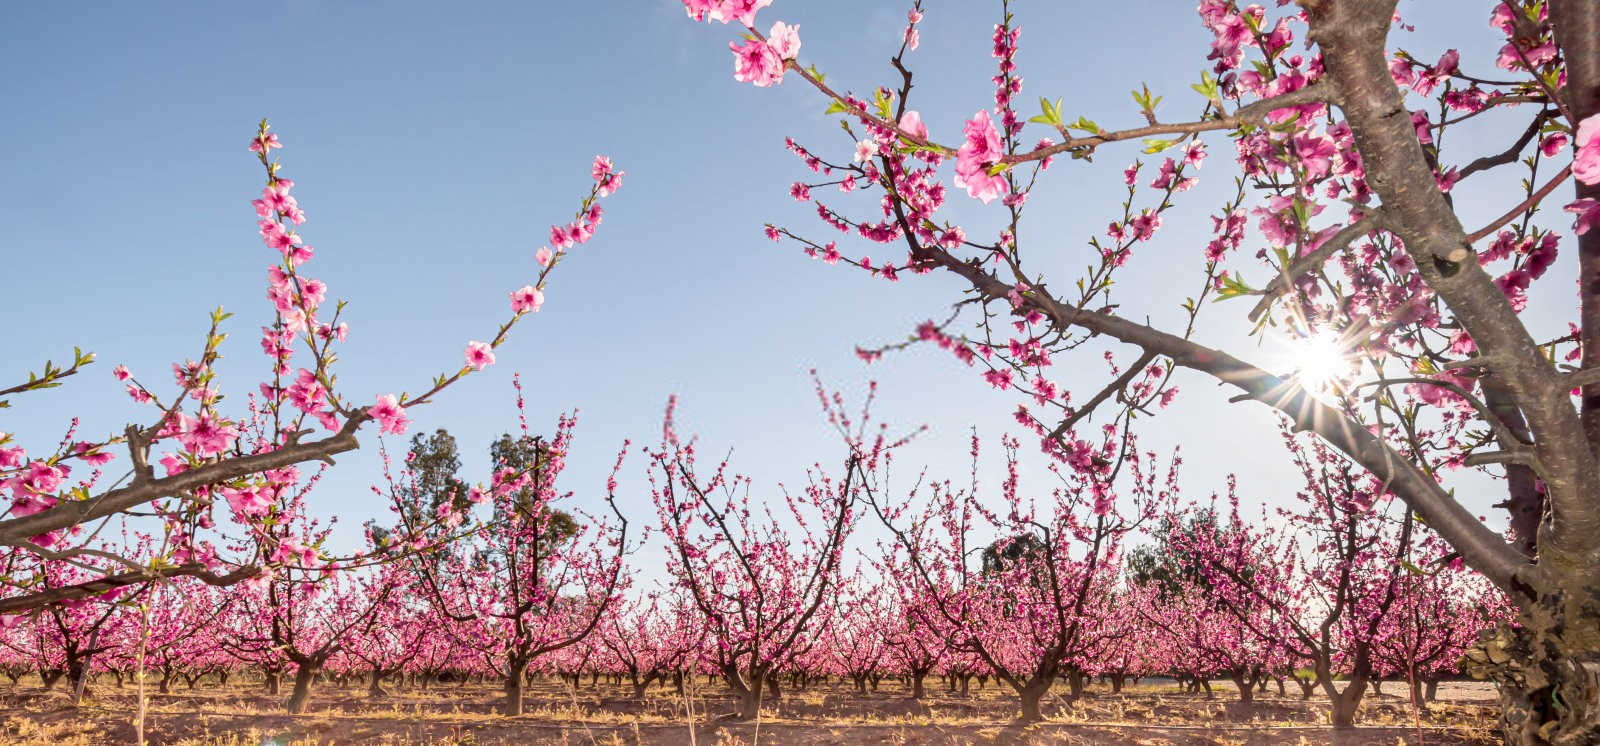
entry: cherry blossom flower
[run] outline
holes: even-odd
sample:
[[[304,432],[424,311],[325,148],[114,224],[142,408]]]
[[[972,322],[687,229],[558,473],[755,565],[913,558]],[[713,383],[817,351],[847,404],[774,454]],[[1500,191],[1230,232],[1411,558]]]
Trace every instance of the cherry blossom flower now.
[[[767,43],[781,60],[793,60],[797,58],[801,43],[798,33],[799,25],[789,25],[780,21],[774,23],[770,30]]]
[[[1566,205],[1563,210],[1577,215],[1573,228],[1576,235],[1584,235],[1592,228],[1600,225],[1600,201],[1593,198],[1585,198]]]
[[[907,110],[902,116],[898,123],[898,128],[903,131],[924,139],[930,137],[927,129],[920,114],[917,110]]]
[[[1007,183],[1002,176],[989,174],[988,169],[1003,157],[1000,137],[990,118],[988,110],[980,110],[964,126],[965,143],[958,149],[955,185],[967,189],[968,195],[987,204],[1007,189]]]
[[[1600,114],[1595,114],[1583,120],[1578,126],[1575,137],[1575,144],[1577,151],[1574,156],[1572,172],[1576,179],[1585,184],[1600,184]]]
[[[379,422],[383,433],[404,434],[409,421],[404,412],[404,408],[397,402],[395,395],[391,394],[386,394],[377,397],[375,405],[368,408],[368,413],[371,417]]]
[[[276,133],[266,133],[252,139],[249,148],[250,152],[260,153],[268,150],[282,147],[280,142]]]
[[[200,456],[209,456],[218,454],[230,447],[237,438],[238,434],[237,427],[231,423],[217,420],[210,412],[201,412],[199,416],[191,418],[181,413],[177,414],[179,424],[178,439],[188,451]]]
[[[544,295],[540,290],[530,285],[526,285],[510,294],[512,310],[517,313],[538,312],[544,301]]]
[[[731,41],[728,46],[735,56],[735,81],[748,82],[758,87],[767,87],[781,82],[785,71],[784,63],[773,48],[759,39],[751,39],[741,44]]]
[[[465,358],[467,365],[479,371],[493,364],[495,360],[493,349],[488,343],[477,341],[470,341],[465,350]]]

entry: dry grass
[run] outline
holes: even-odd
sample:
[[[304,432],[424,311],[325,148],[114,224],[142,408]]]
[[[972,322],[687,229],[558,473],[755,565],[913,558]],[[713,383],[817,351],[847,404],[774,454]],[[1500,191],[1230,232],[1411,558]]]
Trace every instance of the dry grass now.
[[[1179,693],[1170,683],[1128,686],[1119,695],[1094,686],[1084,698],[1069,702],[1062,686],[1046,703],[1047,722],[1026,725],[1014,722],[1015,702],[1009,691],[991,684],[965,697],[947,691],[930,679],[927,698],[914,702],[897,682],[884,681],[880,689],[861,696],[845,685],[825,684],[790,692],[764,707],[759,723],[728,723],[716,718],[736,708],[722,688],[701,680],[693,689],[693,709],[699,716],[692,741],[698,746],[773,744],[872,744],[919,745],[985,743],[1178,745],[1182,744],[1433,744],[1495,744],[1493,691],[1483,684],[1449,684],[1426,711],[1416,711],[1395,684],[1383,697],[1367,696],[1357,730],[1337,734],[1327,726],[1326,702],[1265,693],[1249,706],[1238,703],[1230,686],[1216,685],[1217,699]],[[434,686],[427,690],[391,688],[389,697],[369,698],[363,686],[318,685],[306,715],[283,715],[281,697],[267,696],[257,681],[150,696],[149,743],[191,746],[320,746],[338,744],[473,746],[492,744],[690,744],[683,699],[672,690],[653,688],[644,699],[633,699],[627,687],[585,682],[575,689],[559,681],[540,681],[528,689],[524,716],[512,718],[499,714],[496,683]],[[134,691],[101,680],[81,707],[72,708],[62,692],[45,692],[33,681],[0,692],[0,743],[46,746],[80,746],[130,742]]]

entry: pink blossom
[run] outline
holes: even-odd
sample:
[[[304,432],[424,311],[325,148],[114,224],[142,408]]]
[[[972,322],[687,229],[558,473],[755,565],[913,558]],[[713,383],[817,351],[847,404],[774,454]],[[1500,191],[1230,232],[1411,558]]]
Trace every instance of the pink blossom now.
[[[220,453],[232,445],[238,435],[237,427],[231,423],[218,420],[209,412],[202,411],[198,417],[192,418],[181,413],[177,414],[180,426],[177,436],[187,451],[202,457]]]
[[[708,16],[713,20],[725,23],[735,20],[746,26],[753,26],[756,13],[762,8],[770,5],[773,0],[716,0],[710,9]]]
[[[132,377],[128,368],[124,365],[119,364],[113,369],[113,373],[117,380],[121,381],[125,381]]]
[[[242,519],[257,518],[265,516],[270,508],[271,503],[262,490],[251,488],[238,489],[224,488],[222,492],[226,501],[237,517]]]
[[[1575,137],[1575,144],[1577,151],[1574,156],[1572,171],[1576,180],[1589,185],[1600,184],[1600,114],[1594,114],[1580,122]]]
[[[592,175],[598,186],[596,194],[601,197],[606,197],[620,188],[620,183],[625,172],[615,170],[610,158],[603,155],[597,155],[593,161]],[[590,218],[591,222],[598,222],[598,205],[591,207],[595,212]]]
[[[1012,382],[1012,370],[1009,369],[987,370],[983,375],[984,379],[988,382],[995,388],[1002,390],[1009,388]]]
[[[1007,190],[1007,183],[1002,176],[989,174],[988,169],[1003,157],[1000,137],[991,120],[987,110],[980,110],[966,124],[963,130],[966,140],[958,150],[957,157],[955,186],[966,188],[970,196],[987,204]]]
[[[535,260],[541,267],[549,267],[554,256],[553,252],[547,247],[542,247],[535,253]]]
[[[490,344],[478,341],[470,341],[465,350],[465,359],[468,366],[480,371],[487,367],[495,362],[495,355]]]
[[[799,24],[789,25],[780,21],[774,23],[769,33],[767,42],[781,60],[792,60],[797,58],[801,43],[798,33]]]
[[[308,412],[317,409],[326,401],[326,390],[312,371],[302,368],[297,372],[295,382],[288,387],[287,391],[288,401],[301,411]]]
[[[1141,241],[1147,240],[1161,227],[1162,221],[1160,215],[1147,208],[1139,215],[1132,218],[1128,224],[1133,231],[1135,239]]]
[[[1575,220],[1573,228],[1577,235],[1584,235],[1592,228],[1600,225],[1600,201],[1593,198],[1585,198],[1566,205],[1563,210],[1573,213],[1578,216]]]
[[[1568,136],[1563,132],[1557,132],[1551,134],[1543,139],[1540,144],[1540,150],[1545,157],[1554,157],[1566,146],[1569,141]]]
[[[729,46],[735,57],[735,81],[748,82],[759,87],[767,87],[781,82],[785,70],[783,61],[770,45],[758,39],[751,39],[741,44],[730,41]]]
[[[853,161],[864,162],[870,161],[873,156],[877,154],[878,148],[876,142],[870,139],[863,139],[856,143]]]
[[[511,304],[513,311],[519,314],[529,312],[538,312],[544,301],[544,295],[540,290],[530,285],[526,285],[510,294]]]
[[[276,133],[267,133],[253,139],[249,147],[250,152],[260,153],[268,150],[282,147],[280,142]]]
[[[902,116],[897,125],[900,130],[926,140],[929,136],[928,131],[919,112],[915,110],[907,110]]]
[[[1327,175],[1331,169],[1332,157],[1337,150],[1332,138],[1322,135],[1306,133],[1297,135],[1293,139],[1294,148],[1305,170],[1307,180],[1317,180]]]
[[[410,420],[405,416],[404,409],[397,401],[393,394],[386,394],[377,397],[375,405],[368,408],[368,413],[371,417],[379,422],[383,433],[403,434]]]

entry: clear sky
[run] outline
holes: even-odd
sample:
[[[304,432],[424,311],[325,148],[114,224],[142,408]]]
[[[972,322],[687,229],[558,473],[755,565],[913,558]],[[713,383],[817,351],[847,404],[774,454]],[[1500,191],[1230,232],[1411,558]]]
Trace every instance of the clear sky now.
[[[0,253],[6,264],[6,379],[83,346],[103,361],[63,388],[18,400],[0,426],[45,449],[77,414],[88,434],[116,430],[134,411],[110,375],[117,362],[166,385],[170,363],[197,354],[211,307],[234,310],[221,385],[238,403],[268,369],[255,340],[269,316],[264,271],[275,255],[257,240],[251,206],[263,176],[245,147],[258,118],[269,117],[285,145],[281,160],[310,219],[300,231],[318,251],[308,270],[350,303],[340,387],[351,398],[424,387],[433,374],[459,366],[466,341],[486,338],[507,311],[506,293],[530,280],[549,225],[569,219],[595,153],[607,153],[629,174],[598,235],[555,273],[544,311],[519,328],[495,365],[414,414],[414,430],[447,427],[462,440],[469,479],[483,479],[489,439],[515,426],[510,375],[522,371],[535,425],[576,407],[582,414],[566,487],[594,496],[623,438],[654,443],[666,397],[680,394],[682,423],[766,487],[801,481],[809,463],[838,464],[843,451],[818,414],[807,369],[857,394],[873,378],[884,386],[879,412],[893,424],[934,428],[901,462],[960,479],[970,426],[996,451],[1017,399],[994,391],[946,354],[917,349],[866,367],[851,349],[901,338],[921,319],[944,316],[960,287],[942,274],[891,284],[811,260],[760,235],[767,220],[822,234],[812,210],[787,198],[787,185],[808,173],[782,148],[785,134],[844,158],[850,145],[814,91],[795,78],[765,91],[732,80],[731,27],[690,23],[677,0],[540,3],[284,2],[265,6],[234,3],[3,3],[0,12],[0,163]],[[1096,3],[1026,0],[1013,3],[1022,29],[1023,110],[1045,95],[1108,126],[1135,123],[1129,89],[1147,81],[1172,120],[1193,116],[1208,40],[1189,0]],[[1184,447],[1186,489],[1203,498],[1234,471],[1251,500],[1273,499],[1296,488],[1264,408],[1224,403],[1229,392],[1191,374],[1173,411],[1143,427],[1145,448]],[[929,0],[913,98],[937,138],[954,140],[962,119],[991,103],[989,36],[999,3]],[[1121,279],[1125,314],[1169,321],[1200,280],[1201,250],[1232,181],[1230,143],[1216,135],[1201,181]],[[802,58],[857,94],[896,80],[886,62],[897,43],[908,2],[779,0],[760,17],[801,24]],[[1103,228],[1123,189],[1116,173],[1137,155],[1135,146],[1104,148],[1093,165],[1059,162],[1033,197],[1025,241],[1058,286],[1089,261],[1084,239]],[[1395,37],[1424,60],[1457,45],[1468,68],[1486,72],[1496,41],[1486,24],[1489,3],[1403,1],[1420,31]],[[354,525],[384,509],[366,487],[378,480],[377,440],[370,433],[319,488],[318,510]],[[1207,311],[1202,335],[1285,372],[1290,364],[1243,336],[1245,306],[1218,304]],[[623,505],[639,525],[655,521],[637,456],[622,478]],[[1057,361],[1065,383],[1086,395],[1104,376],[1097,352]],[[1513,136],[1487,116],[1460,160],[1498,149]],[[949,210],[975,232],[994,225],[995,215],[958,194]],[[1571,299],[1545,291],[1528,314],[1555,328]],[[1474,185],[1457,196],[1465,214],[1498,194]],[[1484,479],[1459,482],[1473,506],[1494,502]],[[1566,283],[1576,272],[1570,249],[1544,283]]]

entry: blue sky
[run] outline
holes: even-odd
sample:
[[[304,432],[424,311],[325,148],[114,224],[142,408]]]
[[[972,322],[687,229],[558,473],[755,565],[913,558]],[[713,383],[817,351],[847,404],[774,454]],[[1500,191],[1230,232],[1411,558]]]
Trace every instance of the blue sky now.
[[[818,414],[807,370],[852,393],[881,381],[880,414],[893,424],[934,428],[902,459],[901,476],[923,462],[955,479],[964,474],[967,430],[976,426],[994,453],[1016,403],[943,354],[917,349],[865,367],[851,349],[901,338],[922,318],[943,317],[960,286],[942,274],[889,285],[765,241],[760,227],[770,220],[820,235],[813,212],[786,197],[787,184],[806,173],[782,147],[785,134],[838,155],[850,147],[815,92],[796,79],[764,91],[731,80],[730,27],[689,23],[676,0],[573,3],[321,3],[292,0],[267,7],[227,3],[8,3],[0,8],[0,156],[10,177],[0,182],[0,253],[7,263],[7,378],[83,346],[103,361],[66,387],[19,400],[0,426],[45,449],[77,414],[88,433],[113,431],[135,412],[109,374],[116,362],[164,383],[170,363],[196,355],[211,307],[233,310],[222,385],[238,401],[267,370],[255,337],[269,317],[263,275],[274,254],[257,240],[251,206],[263,176],[245,147],[257,119],[268,116],[285,144],[281,160],[310,219],[301,232],[319,251],[307,270],[347,301],[351,334],[338,371],[346,397],[424,388],[433,374],[459,365],[466,340],[486,338],[506,311],[506,293],[530,280],[549,225],[569,218],[595,153],[607,153],[629,174],[598,235],[555,274],[544,311],[519,328],[497,363],[414,415],[416,429],[446,426],[463,442],[469,479],[482,478],[490,438],[515,426],[510,374],[522,371],[535,425],[575,407],[582,414],[566,486],[593,497],[623,439],[654,443],[666,397],[680,395],[682,422],[767,487],[800,481],[810,463],[837,464],[842,450]],[[1166,98],[1164,117],[1190,117],[1209,39],[1188,0],[1090,4],[1018,1],[1025,111],[1043,94],[1108,126],[1135,122],[1128,90],[1144,82]],[[1185,447],[1185,487],[1201,498],[1238,471],[1244,495],[1267,501],[1296,487],[1265,409],[1224,403],[1229,392],[1189,375],[1174,410],[1145,426],[1145,448]],[[915,65],[919,107],[937,139],[953,140],[963,119],[990,103],[989,34],[999,3],[930,0]],[[895,81],[888,65],[908,4],[841,0],[780,0],[760,18],[801,24],[802,60],[858,94]],[[1198,187],[1128,270],[1120,297],[1129,316],[1171,320],[1200,279],[1200,251],[1233,179],[1227,140],[1217,136]],[[1133,147],[1104,149],[1093,165],[1059,163],[1029,204],[1033,259],[1060,283],[1088,261],[1084,241],[1116,207]],[[1496,43],[1485,22],[1489,11],[1406,1],[1421,30],[1399,40],[1426,60],[1455,45],[1469,68],[1485,70]],[[318,510],[354,526],[384,509],[366,488],[378,479],[377,443],[371,434],[318,488]],[[1289,364],[1243,335],[1245,307],[1222,304],[1207,311],[1202,336],[1281,370]],[[655,520],[636,455],[621,482],[624,507],[639,525]],[[1063,381],[1086,395],[1103,374],[1097,352],[1061,363]],[[1504,122],[1485,116],[1459,160],[1502,148]],[[994,227],[996,216],[961,196],[950,210],[975,232]],[[1457,196],[1465,214],[1506,192],[1486,178]],[[1545,293],[1528,313],[1545,328],[1567,310]],[[1477,507],[1496,500],[1485,479],[1461,479],[1463,494]],[[1564,255],[1546,283],[1567,283],[1576,262]]]

